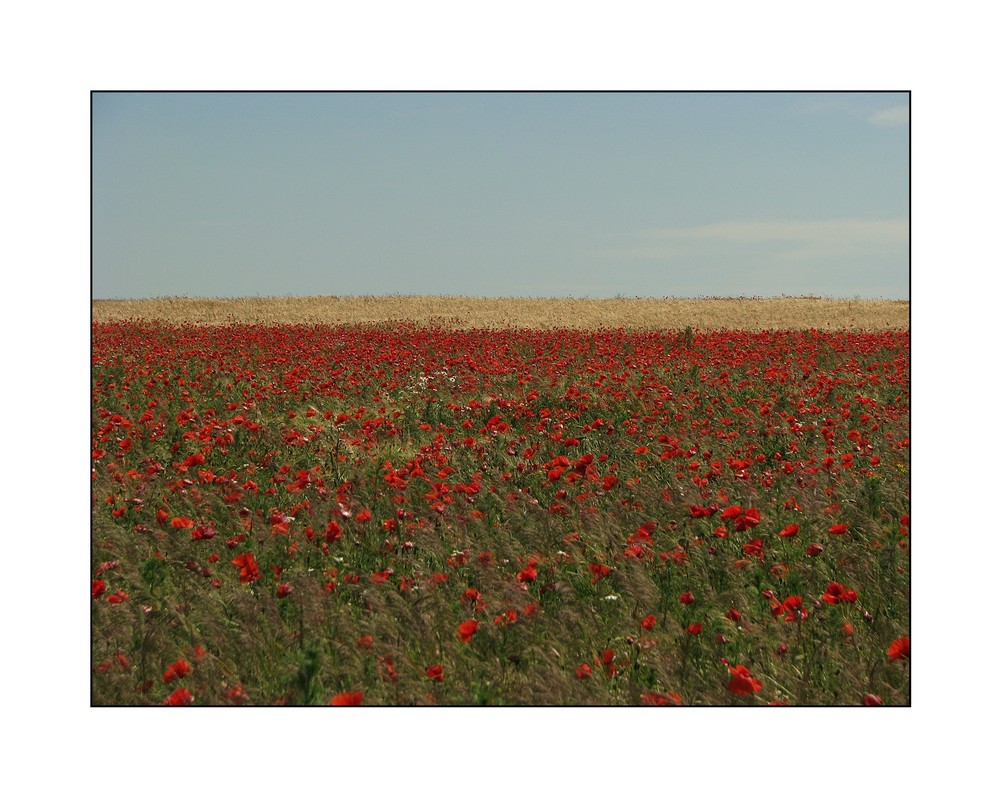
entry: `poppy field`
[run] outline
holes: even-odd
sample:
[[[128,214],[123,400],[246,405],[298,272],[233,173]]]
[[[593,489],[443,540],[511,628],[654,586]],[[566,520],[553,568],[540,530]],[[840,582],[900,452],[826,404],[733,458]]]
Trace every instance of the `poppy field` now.
[[[91,703],[95,705],[612,705],[627,706],[908,705],[910,700],[909,422],[910,348],[908,331],[532,329],[480,329],[399,322],[343,325],[234,323],[211,325],[126,320],[92,323]]]

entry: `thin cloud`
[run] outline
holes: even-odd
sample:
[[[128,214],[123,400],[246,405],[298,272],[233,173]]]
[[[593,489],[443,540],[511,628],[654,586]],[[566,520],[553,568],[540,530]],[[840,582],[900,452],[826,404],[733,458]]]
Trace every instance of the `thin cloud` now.
[[[889,127],[904,126],[909,124],[909,107],[905,105],[897,105],[879,111],[869,116],[868,119],[870,123],[878,127]]]
[[[905,219],[870,220],[866,219],[832,219],[811,221],[728,221],[695,226],[644,230],[629,236],[630,244],[615,249],[614,254],[642,258],[679,256],[711,243],[730,244],[794,244],[798,253],[842,252],[883,245],[903,246],[908,242],[909,222]]]
[[[834,238],[905,239],[908,231],[908,223],[905,219],[883,220],[849,219],[834,219],[814,221],[777,221],[721,222],[691,227],[648,230],[642,233],[643,237],[659,239],[712,239],[732,241],[805,241]]]

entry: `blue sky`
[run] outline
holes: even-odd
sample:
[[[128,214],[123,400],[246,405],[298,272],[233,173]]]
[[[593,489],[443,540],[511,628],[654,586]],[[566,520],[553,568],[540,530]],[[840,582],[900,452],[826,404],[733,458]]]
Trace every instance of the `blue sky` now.
[[[93,298],[420,294],[484,296],[742,296],[817,295],[836,297],[909,298],[909,96],[901,93],[417,93],[95,93],[92,97]]]

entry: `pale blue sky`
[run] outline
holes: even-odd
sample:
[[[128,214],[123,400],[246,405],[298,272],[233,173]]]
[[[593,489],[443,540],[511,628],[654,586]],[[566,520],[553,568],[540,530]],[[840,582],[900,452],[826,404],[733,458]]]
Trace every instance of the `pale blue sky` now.
[[[92,98],[93,152],[93,297],[98,298],[423,294],[485,296],[734,296],[819,295],[835,297],[909,298],[909,96],[905,93],[221,93],[95,93]]]

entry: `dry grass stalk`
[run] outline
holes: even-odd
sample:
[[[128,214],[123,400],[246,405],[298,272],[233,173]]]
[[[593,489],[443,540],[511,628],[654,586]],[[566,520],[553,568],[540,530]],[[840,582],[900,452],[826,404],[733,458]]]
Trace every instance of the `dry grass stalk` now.
[[[689,326],[702,331],[717,329],[816,329],[885,330],[908,329],[910,308],[908,300],[846,300],[806,297],[730,299],[615,298],[609,299],[480,298],[423,296],[299,297],[214,299],[200,298],[164,298],[141,300],[96,300],[92,302],[93,321],[156,320],[178,323],[211,324],[246,323],[283,324],[350,324],[410,321],[420,324],[436,323],[459,328],[575,328],[682,329]]]

